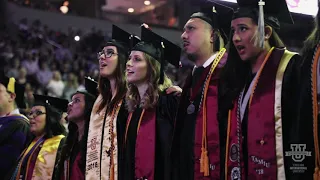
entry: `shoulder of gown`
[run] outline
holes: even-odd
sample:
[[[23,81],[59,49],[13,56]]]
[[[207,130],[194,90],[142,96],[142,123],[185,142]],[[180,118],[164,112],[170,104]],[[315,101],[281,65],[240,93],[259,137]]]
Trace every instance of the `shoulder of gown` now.
[[[175,96],[174,93],[168,94],[167,95],[165,91],[163,93],[162,91],[159,97],[158,104],[158,114],[159,112],[161,116],[164,116],[169,119],[172,124],[172,126],[175,120],[178,108],[179,98],[176,94]]]

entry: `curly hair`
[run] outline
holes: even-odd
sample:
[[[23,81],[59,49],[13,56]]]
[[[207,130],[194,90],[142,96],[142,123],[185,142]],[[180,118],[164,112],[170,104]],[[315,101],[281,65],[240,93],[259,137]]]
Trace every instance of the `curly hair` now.
[[[147,73],[148,81],[147,79],[148,87],[142,99],[140,99],[140,97],[138,89],[134,84],[130,83],[128,83],[128,89],[126,95],[126,106],[129,112],[133,112],[138,106],[142,107],[144,109],[149,109],[155,107],[158,101],[159,95],[159,94],[167,88],[172,86],[172,82],[165,73],[164,76],[164,83],[160,85],[159,83],[160,77],[160,70],[161,66],[159,62],[155,59],[149,55],[145,53],[143,53],[143,58],[147,60],[147,69],[148,67]]]

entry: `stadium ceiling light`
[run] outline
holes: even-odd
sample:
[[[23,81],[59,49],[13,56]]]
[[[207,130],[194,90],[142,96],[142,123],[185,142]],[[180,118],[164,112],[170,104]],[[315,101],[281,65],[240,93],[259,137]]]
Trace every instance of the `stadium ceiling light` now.
[[[62,6],[61,5],[60,10],[63,14],[66,14],[68,11],[69,10],[67,6]]]
[[[134,9],[132,8],[128,8],[128,12],[131,13],[135,12],[134,11]]]
[[[148,6],[149,5],[152,3],[148,0],[145,0],[144,3],[144,4]]]

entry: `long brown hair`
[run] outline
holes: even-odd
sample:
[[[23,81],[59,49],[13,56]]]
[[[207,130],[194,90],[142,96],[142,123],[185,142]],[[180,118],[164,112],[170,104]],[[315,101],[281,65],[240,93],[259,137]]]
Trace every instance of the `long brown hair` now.
[[[219,95],[219,106],[222,111],[228,110],[233,107],[233,102],[237,97],[240,93],[242,89],[245,85],[246,81],[249,77],[249,72],[251,72],[250,63],[242,61],[232,41],[233,33],[230,33],[229,42],[228,58],[226,63],[222,71],[220,76]],[[276,32],[275,29],[270,26],[273,30],[271,35],[268,41],[271,47],[281,48],[285,46],[283,42]],[[255,25],[259,25],[256,20],[252,19]],[[265,25],[268,26],[270,25]]]
[[[118,52],[118,63],[114,73],[116,90],[116,94],[114,98],[112,100],[112,94],[111,87],[109,79],[99,76],[98,85],[99,93],[101,94],[102,98],[102,102],[101,102],[97,112],[99,112],[106,106],[108,106],[107,111],[106,109],[107,114],[110,114],[116,105],[125,97],[126,91],[126,83],[125,76],[124,74],[126,65],[126,61],[128,57],[128,53],[123,50],[120,48],[116,47]]]
[[[155,107],[158,101],[159,95],[161,92],[167,88],[172,86],[172,82],[168,77],[167,75],[164,75],[164,83],[161,85],[159,85],[160,75],[160,68],[161,66],[159,62],[155,59],[149,55],[145,53],[143,53],[143,57],[147,60],[147,66],[148,70],[147,71],[148,83],[148,87],[144,96],[142,100],[140,97],[138,89],[134,84],[130,83],[128,85],[128,90],[126,94],[126,105],[129,112],[133,112],[139,105],[144,109],[147,109]]]

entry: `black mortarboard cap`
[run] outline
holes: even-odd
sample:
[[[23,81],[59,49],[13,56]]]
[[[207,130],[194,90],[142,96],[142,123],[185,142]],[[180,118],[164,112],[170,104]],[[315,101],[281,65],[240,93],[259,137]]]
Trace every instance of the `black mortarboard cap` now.
[[[98,95],[98,84],[95,80],[90,77],[85,77],[85,87],[86,91],[90,94],[92,94],[92,95],[97,97]]]
[[[112,40],[108,42],[107,41],[107,46],[109,45],[116,46],[116,47],[121,49],[126,52],[130,51],[134,45],[138,43],[140,40],[138,37],[131,34],[122,29],[115,25],[113,25],[112,28]]]
[[[246,17],[253,19],[257,24],[258,22],[258,37],[256,40],[256,44],[258,44],[262,49],[264,46],[264,37],[265,31],[264,33],[265,24],[266,24],[272,27],[273,29],[278,30],[280,29],[280,22],[286,23],[293,24],[293,21],[285,0],[237,0],[238,6],[239,6],[238,10],[234,13],[233,19],[241,18]]]
[[[205,21],[211,25],[213,29],[218,29],[222,34],[225,38],[228,37],[230,31],[232,16],[233,18],[233,9],[224,5],[214,2],[210,1],[206,1],[201,4],[200,11],[192,14],[189,18],[199,18]]]
[[[259,14],[259,1],[263,2],[263,11],[265,22],[269,25],[276,29],[280,29],[280,25],[279,22],[287,23],[289,24],[293,24],[293,20],[287,5],[286,0],[237,0],[237,2],[239,7],[237,11],[235,13],[233,19],[239,18],[242,17],[247,17],[251,18],[257,22],[258,22]]]
[[[68,106],[68,100],[54,97],[43,95],[34,94],[35,104],[33,105],[43,105],[43,106],[47,104],[48,105],[52,106],[57,109],[61,111],[62,112],[67,112]]]
[[[72,93],[71,98],[76,94],[80,93],[86,95],[84,96],[89,96],[94,99],[97,98],[98,94],[99,96],[98,85],[98,84],[93,78],[89,77],[85,77],[85,89],[83,89],[76,91],[73,95]]]
[[[180,62],[181,48],[175,44],[160,36],[144,26],[141,26],[141,40],[143,41],[135,45],[132,50],[140,51],[145,53],[149,55],[158,61],[161,65],[160,74],[161,72],[159,84],[162,84],[164,79],[164,65],[165,67],[168,62],[176,67],[180,67]]]
[[[0,74],[0,83],[4,85],[6,87],[7,91],[11,93],[15,93],[16,95],[15,101],[17,106],[17,107],[22,109],[26,108],[26,104],[24,94],[25,90],[25,86],[20,84],[16,82],[16,81],[12,76],[11,78],[7,77],[3,71],[1,71]]]

